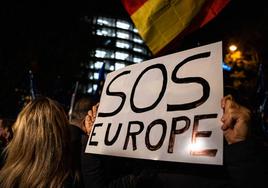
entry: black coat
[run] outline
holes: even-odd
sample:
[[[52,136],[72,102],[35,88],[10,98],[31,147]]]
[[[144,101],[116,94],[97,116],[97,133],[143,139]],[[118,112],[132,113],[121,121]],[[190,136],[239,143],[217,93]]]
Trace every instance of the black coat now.
[[[224,166],[212,165],[188,164],[173,162],[156,161],[125,158],[83,153],[84,152],[87,140],[87,137],[84,137],[81,159],[82,171],[85,187],[95,188],[114,187],[130,188],[135,187],[140,188],[145,187],[164,188],[183,187],[192,188],[196,187],[201,188],[236,187],[267,187],[267,173],[268,167],[265,159],[268,159],[267,154],[267,148],[262,148],[259,143],[254,142],[251,140],[245,141],[230,145],[225,144],[224,153]]]

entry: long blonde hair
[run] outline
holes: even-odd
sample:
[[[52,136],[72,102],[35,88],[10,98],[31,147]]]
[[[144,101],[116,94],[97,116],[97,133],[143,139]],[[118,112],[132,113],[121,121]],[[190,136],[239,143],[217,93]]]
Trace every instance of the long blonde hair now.
[[[0,187],[5,188],[18,187],[22,188],[37,187],[64,187],[64,182],[71,174],[71,166],[69,137],[68,120],[65,112],[61,106],[57,102],[45,97],[34,100],[31,102],[20,112],[14,125],[14,137],[7,147],[6,152],[7,156],[5,164],[0,172]]]

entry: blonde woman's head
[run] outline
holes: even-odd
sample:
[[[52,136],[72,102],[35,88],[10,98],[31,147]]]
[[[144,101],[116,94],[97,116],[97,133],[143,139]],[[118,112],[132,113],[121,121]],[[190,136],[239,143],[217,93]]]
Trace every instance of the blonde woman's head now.
[[[26,105],[22,111],[20,112],[14,125],[14,137],[6,149],[7,157],[6,162],[0,174],[0,179],[1,187],[11,187],[15,186],[22,187],[61,187],[65,180],[70,174],[70,159],[68,119],[63,108],[55,101],[45,97],[34,100],[27,105]]]

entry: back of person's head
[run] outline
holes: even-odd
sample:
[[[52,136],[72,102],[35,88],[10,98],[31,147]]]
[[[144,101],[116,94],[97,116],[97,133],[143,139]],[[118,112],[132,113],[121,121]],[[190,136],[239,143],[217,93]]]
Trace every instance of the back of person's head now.
[[[13,119],[1,118],[0,119],[0,136],[1,146],[6,146],[10,141],[13,137],[13,134],[12,127],[14,123],[14,120]]]
[[[81,96],[75,103],[73,111],[71,117],[71,121],[70,123],[81,128],[82,122],[85,118],[88,112],[92,107],[95,103],[95,100],[92,98],[88,96]]]
[[[7,147],[6,153],[7,155],[5,164],[0,173],[0,187],[4,188],[17,187],[62,187],[65,180],[70,174],[70,153],[68,139],[69,139],[68,120],[64,110],[57,102],[46,97],[42,97],[35,100],[26,105],[19,114],[14,125],[14,136],[13,138]]]

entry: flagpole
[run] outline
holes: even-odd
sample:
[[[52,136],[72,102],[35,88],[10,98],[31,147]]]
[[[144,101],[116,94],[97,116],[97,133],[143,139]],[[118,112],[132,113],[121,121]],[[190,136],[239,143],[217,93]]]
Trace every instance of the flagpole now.
[[[35,98],[35,96],[33,82],[33,73],[30,69],[29,71],[30,83],[30,93],[33,101]]]
[[[79,83],[77,80],[76,83],[74,91],[72,95],[70,106],[69,113],[68,112],[69,117],[69,121],[73,120],[72,119],[72,114],[74,106],[75,99],[78,88]]]

